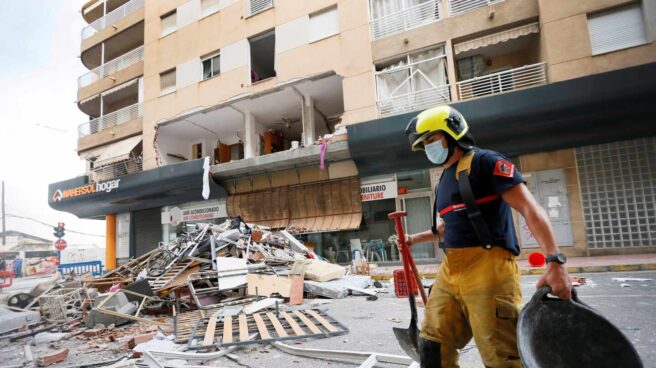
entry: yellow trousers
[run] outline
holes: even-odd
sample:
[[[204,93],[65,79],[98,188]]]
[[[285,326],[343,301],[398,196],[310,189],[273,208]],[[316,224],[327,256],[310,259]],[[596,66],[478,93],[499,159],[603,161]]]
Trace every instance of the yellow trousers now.
[[[519,268],[512,253],[500,247],[493,247],[490,251],[480,247],[446,249],[446,258],[439,269],[437,278],[427,302],[421,332],[421,337],[441,344],[441,363],[443,368],[458,368],[458,349],[462,349],[473,337],[486,367],[500,368],[511,367],[521,367],[517,345],[516,326],[521,302],[520,275]]]

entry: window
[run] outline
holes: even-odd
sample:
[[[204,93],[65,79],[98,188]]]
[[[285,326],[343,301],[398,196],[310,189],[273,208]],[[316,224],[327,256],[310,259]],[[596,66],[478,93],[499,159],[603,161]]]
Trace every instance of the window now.
[[[216,12],[219,10],[219,0],[201,0],[201,16],[204,17]]]
[[[176,23],[177,21],[176,12],[175,10],[171,12],[164,15],[160,17],[161,23],[161,30],[160,37],[163,37],[171,33],[175,32],[177,27]]]
[[[176,68],[169,70],[160,74],[160,83],[161,95],[164,95],[176,91]]]
[[[596,55],[639,45],[646,43],[647,41],[642,11],[640,4],[636,4],[630,6],[590,15],[588,15],[588,29],[590,37],[592,49],[592,54]]]
[[[192,159],[199,159],[203,157],[203,150],[202,143],[192,144]]]
[[[203,80],[211,78],[220,74],[220,54],[216,53],[202,59],[203,73]]]
[[[310,15],[309,34],[309,42],[314,42],[331,36],[339,33],[339,20],[337,6],[333,6]]]
[[[249,39],[251,60],[251,82],[253,83],[276,76],[275,67],[275,31],[273,30]]]

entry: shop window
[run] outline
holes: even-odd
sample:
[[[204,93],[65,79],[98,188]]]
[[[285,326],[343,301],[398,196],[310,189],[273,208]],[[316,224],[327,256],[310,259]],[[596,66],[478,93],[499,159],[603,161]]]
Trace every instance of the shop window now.
[[[160,74],[160,83],[161,95],[163,95],[174,92],[176,89],[176,68],[169,70]]]
[[[220,53],[215,53],[202,59],[203,73],[203,80],[211,78],[220,74]]]
[[[309,42],[314,42],[331,36],[339,33],[339,19],[337,5],[332,7],[328,8],[309,15],[310,22],[309,25]]]
[[[397,174],[397,183],[400,193],[413,191],[424,190],[432,190],[431,186],[430,175],[429,170],[418,170],[416,171],[410,171]]]
[[[175,10],[160,17],[160,21],[161,27],[160,37],[163,37],[176,31],[177,27],[177,14]]]
[[[199,159],[203,157],[203,148],[202,143],[192,144],[192,159]]]
[[[277,76],[276,75],[275,66],[275,31],[273,30],[249,39],[251,63],[251,82],[253,83]]]

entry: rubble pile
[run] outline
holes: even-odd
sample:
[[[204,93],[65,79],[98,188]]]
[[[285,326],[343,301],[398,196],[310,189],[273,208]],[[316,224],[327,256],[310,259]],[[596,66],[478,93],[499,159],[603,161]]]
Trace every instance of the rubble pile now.
[[[198,360],[203,356],[219,357],[245,345],[303,338],[324,338],[348,333],[348,329],[316,306],[321,303],[303,303],[308,297],[343,298],[349,295],[363,295],[374,301],[377,289],[371,288],[371,277],[363,274],[361,267],[351,276],[348,268],[324,261],[286,231],[272,231],[266,227],[248,224],[236,217],[219,224],[196,224],[169,243],[161,243],[153,250],[97,277],[90,274],[56,276],[44,283],[37,285],[32,292],[13,299],[14,303],[1,310],[0,317],[8,321],[0,334],[0,343],[4,340],[14,342],[31,337],[49,350],[34,353],[45,358],[30,358],[40,365],[55,364],[75,355],[70,343],[83,343],[85,352],[104,352],[109,344],[118,343],[114,351],[148,366],[159,366],[158,359],[172,358]]]

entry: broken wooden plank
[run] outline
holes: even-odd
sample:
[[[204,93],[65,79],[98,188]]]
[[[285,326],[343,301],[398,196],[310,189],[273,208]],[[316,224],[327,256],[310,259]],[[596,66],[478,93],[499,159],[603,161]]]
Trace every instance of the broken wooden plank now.
[[[272,312],[268,312],[267,315],[270,320],[272,323],[279,337],[287,337],[288,335],[280,322]]]
[[[321,334],[322,332],[319,328],[314,325],[311,320],[306,317],[303,313],[296,310],[292,312],[309,328],[312,333],[317,334]]]
[[[244,314],[240,314],[239,317],[239,335],[240,341],[244,341],[248,340],[248,325],[247,316]]]
[[[318,321],[330,332],[336,332],[339,330],[324,318],[315,311],[310,309],[305,311],[306,312],[313,317]]]
[[[271,337],[266,326],[262,317],[259,313],[256,313],[252,315],[256,323],[261,339],[271,339]]]
[[[292,317],[285,312],[283,311],[284,312],[280,312],[280,313],[285,319],[289,324],[294,332],[299,336],[304,336],[305,332]]]
[[[203,342],[203,345],[212,345],[214,341],[214,338],[216,327],[218,317],[216,315],[212,315],[209,320],[207,328],[205,334]]]
[[[232,316],[227,314],[224,318],[223,336],[222,343],[223,344],[228,343],[232,343],[233,339],[232,328]]]
[[[288,298],[291,296],[292,284],[292,279],[285,277],[281,277],[269,275],[262,275],[252,274],[248,273],[247,278],[248,287],[247,289],[248,295],[269,296],[272,294],[278,294],[284,298]]]

